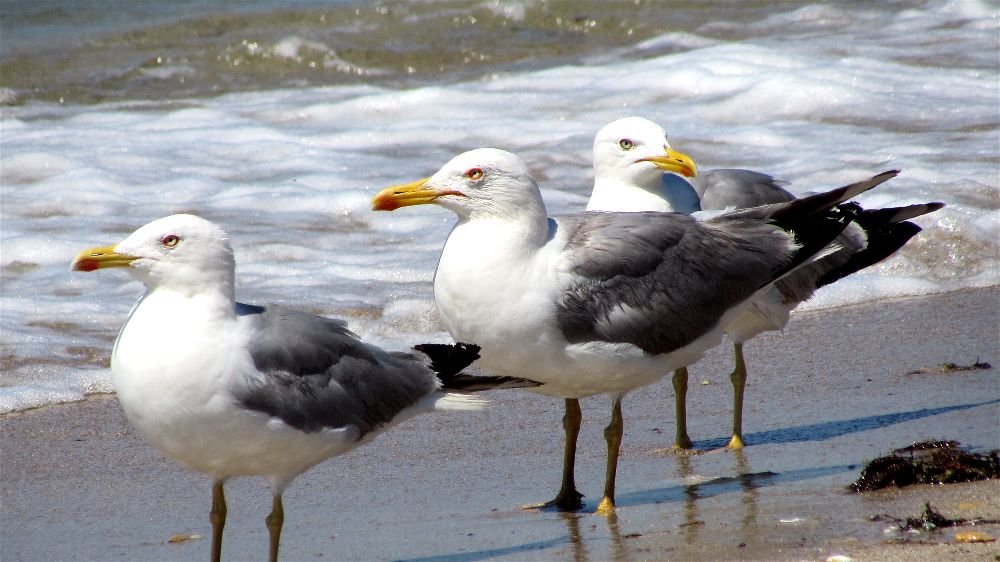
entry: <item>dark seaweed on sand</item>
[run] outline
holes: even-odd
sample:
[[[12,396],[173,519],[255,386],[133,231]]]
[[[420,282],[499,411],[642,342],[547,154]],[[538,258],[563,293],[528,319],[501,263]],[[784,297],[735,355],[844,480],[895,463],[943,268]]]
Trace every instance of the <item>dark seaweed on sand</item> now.
[[[893,486],[901,487],[913,484],[943,484],[1000,478],[1000,451],[995,450],[985,453],[969,453],[959,448],[959,443],[955,441],[924,441],[905,448],[895,450],[890,454],[873,460],[867,464],[856,481],[848,487],[855,492],[871,491]]]
[[[897,525],[901,531],[915,530],[920,531],[932,531],[943,528],[958,526],[985,524],[998,524],[1000,520],[976,519],[952,519],[945,516],[936,510],[927,501],[923,512],[917,517],[909,517],[902,519],[888,515],[877,515],[872,517],[871,521],[890,521]]]
[[[987,362],[982,362],[977,358],[975,362],[969,365],[964,365],[948,362],[935,367],[918,369],[908,372],[909,375],[922,374],[946,374],[966,371],[987,370],[992,369],[992,365]]]

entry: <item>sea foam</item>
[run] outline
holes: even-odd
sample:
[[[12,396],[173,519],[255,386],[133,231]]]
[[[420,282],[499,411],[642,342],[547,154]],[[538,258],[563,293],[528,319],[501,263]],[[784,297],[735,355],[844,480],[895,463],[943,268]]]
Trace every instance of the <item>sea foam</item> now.
[[[607,122],[628,115],[642,115],[666,126],[672,146],[693,156],[701,168],[748,167],[786,179],[795,194],[827,189],[898,167],[902,175],[860,198],[867,207],[943,200],[948,207],[916,221],[925,230],[893,258],[819,291],[802,309],[809,310],[999,284],[1000,192],[997,170],[997,101],[1000,92],[995,53],[996,11],[976,2],[934,2],[901,12],[872,8],[856,12],[834,5],[809,5],[748,24],[748,39],[720,40],[719,26],[669,33],[584,64],[556,65],[420,87],[348,85],[226,94],[215,98],[77,106],[39,103],[3,108],[2,256],[0,413],[75,399],[87,392],[110,390],[107,361],[114,336],[143,288],[121,271],[69,273],[69,262],[86,247],[116,243],[147,221],[177,212],[193,212],[223,225],[230,233],[238,261],[238,297],[248,302],[281,304],[346,318],[354,331],[389,349],[406,349],[414,343],[449,340],[434,315],[431,283],[438,255],[455,218],[439,208],[402,209],[390,215],[370,212],[370,197],[383,187],[428,176],[457,153],[483,145],[520,153],[537,176],[551,213],[582,211],[593,180],[590,168],[592,135]],[[293,57],[312,47],[289,37],[278,53]],[[816,27],[808,39],[786,37],[798,25]]]

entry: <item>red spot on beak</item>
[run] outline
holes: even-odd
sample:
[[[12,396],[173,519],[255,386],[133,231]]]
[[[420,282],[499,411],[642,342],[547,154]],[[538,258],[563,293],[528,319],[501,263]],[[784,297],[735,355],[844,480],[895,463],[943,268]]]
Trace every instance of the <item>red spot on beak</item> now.
[[[97,270],[99,267],[99,263],[97,260],[87,259],[77,261],[74,265],[74,270],[88,272]]]

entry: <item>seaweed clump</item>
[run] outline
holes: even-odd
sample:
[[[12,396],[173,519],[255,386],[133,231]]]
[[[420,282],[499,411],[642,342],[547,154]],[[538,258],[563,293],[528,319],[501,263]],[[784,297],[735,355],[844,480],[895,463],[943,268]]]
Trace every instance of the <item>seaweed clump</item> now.
[[[902,531],[934,531],[944,528],[959,526],[989,524],[999,524],[1000,520],[982,519],[952,519],[945,516],[936,510],[927,502],[922,513],[916,517],[908,517],[902,519],[888,515],[878,515],[871,517],[871,521],[889,521],[893,523]]]
[[[971,453],[962,450],[957,441],[925,441],[903,448],[894,450],[891,454],[877,458],[867,464],[856,481],[849,486],[854,492],[863,492],[881,489],[891,486],[903,487],[913,484],[942,484],[993,479],[1000,478],[1000,451],[996,450],[981,454]]]
[[[987,362],[982,362],[977,358],[975,362],[969,365],[965,365],[948,362],[935,367],[917,369],[906,373],[911,375],[922,374],[947,374],[956,372],[980,370],[987,370],[992,369],[992,365]]]

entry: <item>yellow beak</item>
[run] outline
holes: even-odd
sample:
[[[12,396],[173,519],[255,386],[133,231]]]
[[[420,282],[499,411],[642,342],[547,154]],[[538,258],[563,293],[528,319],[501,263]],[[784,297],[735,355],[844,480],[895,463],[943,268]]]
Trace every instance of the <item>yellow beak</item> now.
[[[697,167],[692,158],[683,153],[667,148],[665,152],[664,156],[656,156],[639,159],[637,162],[647,161],[653,164],[658,168],[670,172],[677,173],[686,177],[695,177],[697,174]]]
[[[452,195],[465,196],[461,193],[456,191],[440,191],[425,187],[430,178],[426,178],[415,182],[390,187],[382,190],[373,197],[371,209],[377,211],[392,211],[401,207],[433,203],[439,197],[446,195]]]
[[[115,246],[105,246],[92,248],[85,250],[76,256],[71,265],[71,271],[83,271],[87,272],[105,268],[118,267],[125,267],[138,258],[130,256],[119,254],[114,251]]]

